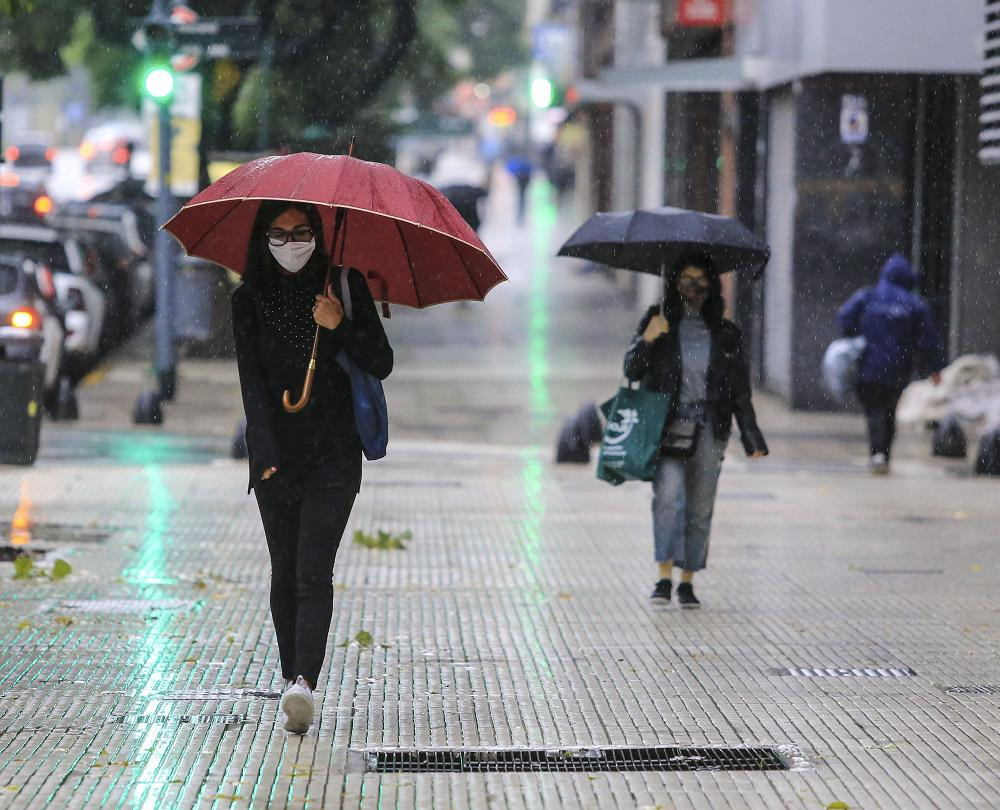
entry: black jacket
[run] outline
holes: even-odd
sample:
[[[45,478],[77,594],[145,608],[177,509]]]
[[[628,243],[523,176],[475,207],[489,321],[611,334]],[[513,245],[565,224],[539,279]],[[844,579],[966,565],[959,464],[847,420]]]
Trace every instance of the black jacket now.
[[[354,268],[347,273],[352,297],[352,320],[344,319],[335,330],[321,329],[314,383],[310,401],[300,413],[288,414],[282,406],[282,392],[288,389],[294,402],[299,399],[309,359],[309,347],[301,341],[314,327],[310,302],[322,288],[323,276],[320,272],[277,280],[294,303],[295,330],[284,331],[269,324],[265,309],[265,294],[243,283],[231,296],[235,348],[247,424],[246,436],[250,470],[249,487],[281,488],[287,497],[295,498],[295,489],[309,476],[311,486],[344,486],[357,490],[360,485],[362,448],[354,420],[350,379],[335,360],[338,353],[345,349],[361,369],[383,380],[392,372],[393,355],[365,278]],[[261,481],[261,473],[271,466],[280,471],[267,481]],[[333,277],[333,290],[342,301],[338,272]]]
[[[760,450],[768,452],[766,443],[757,423],[751,400],[751,390],[748,369],[744,358],[741,332],[731,321],[724,320],[719,330],[712,333],[710,356],[707,378],[707,396],[714,437],[719,440],[727,439],[731,433],[733,416],[739,425],[742,443],[748,455]],[[655,305],[650,308],[640,321],[635,337],[625,356],[624,373],[630,381],[641,381],[648,390],[671,394],[671,415],[676,407],[680,393],[682,370],[679,330],[673,325],[669,333],[650,344],[643,339],[643,334],[651,318],[660,311]]]

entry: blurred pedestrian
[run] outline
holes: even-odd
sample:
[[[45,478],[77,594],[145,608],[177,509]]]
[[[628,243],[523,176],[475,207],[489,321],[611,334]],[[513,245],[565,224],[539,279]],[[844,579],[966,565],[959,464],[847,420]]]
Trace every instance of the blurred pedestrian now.
[[[468,184],[453,184],[441,188],[440,190],[457,211],[462,218],[474,231],[478,232],[481,225],[480,208],[480,201],[489,194],[484,188]]]
[[[870,448],[869,470],[875,475],[888,475],[892,448],[896,431],[896,409],[903,391],[911,380],[915,367],[922,374],[929,374],[935,384],[940,383],[940,371],[946,364],[943,348],[929,306],[914,290],[918,279],[908,258],[896,252],[882,266],[877,286],[859,289],[841,308],[837,315],[840,331],[847,337],[863,336],[865,344],[857,372],[856,392],[865,412]]]
[[[237,361],[247,422],[246,434],[250,474],[249,487],[256,495],[271,562],[270,606],[284,682],[282,705],[287,731],[304,734],[313,720],[314,694],[323,662],[332,615],[334,560],[361,482],[362,444],[355,425],[350,379],[334,358],[345,350],[360,368],[383,380],[392,370],[393,355],[365,279],[353,268],[346,276],[353,302],[353,320],[345,319],[338,272],[333,274],[334,283],[324,290],[325,275],[330,259],[324,248],[320,216],[313,205],[265,200],[259,209],[249,243],[243,284],[232,293],[232,310]],[[282,405],[282,391],[299,389],[305,372],[317,323],[321,328],[313,390],[308,404],[299,412],[289,414]]]
[[[701,605],[693,590],[693,573],[705,568],[717,485],[734,415],[738,423],[745,452],[751,459],[768,455],[767,445],[757,423],[751,400],[751,388],[739,328],[723,317],[724,307],[719,276],[710,257],[701,253],[680,257],[668,274],[662,306],[654,306],[644,315],[625,359],[625,375],[631,381],[641,381],[645,389],[671,394],[671,406],[665,423],[658,468],[653,484],[653,519],[655,558],[660,575],[651,597],[655,602],[670,603],[673,567],[681,568],[681,580],[676,591],[681,608],[696,608]]]
[[[514,178],[518,187],[517,208],[517,224],[524,224],[527,204],[527,190],[534,172],[534,165],[528,157],[518,154],[509,158],[506,163],[506,169]]]

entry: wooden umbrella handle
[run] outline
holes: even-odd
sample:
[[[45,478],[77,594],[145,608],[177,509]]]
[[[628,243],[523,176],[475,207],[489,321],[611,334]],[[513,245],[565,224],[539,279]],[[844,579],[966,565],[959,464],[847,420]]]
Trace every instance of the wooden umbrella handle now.
[[[291,397],[291,393],[288,389],[283,392],[282,403],[286,412],[291,413],[296,413],[302,410],[308,403],[310,399],[316,367],[316,358],[314,355],[310,360],[304,381],[302,394],[298,402],[293,403]]]
[[[282,402],[285,411],[289,413],[296,413],[304,409],[309,402],[317,365],[318,346],[321,326],[317,324],[314,337],[310,359],[304,381],[302,393],[298,402],[293,403],[290,390],[283,391]],[[344,215],[344,209],[338,207],[331,247],[331,258],[336,245],[338,235],[343,227]],[[323,289],[324,293],[330,288],[332,265],[328,265],[326,272],[326,278]],[[348,156],[353,154],[355,139],[352,135]],[[343,241],[341,247],[341,260],[343,255]]]

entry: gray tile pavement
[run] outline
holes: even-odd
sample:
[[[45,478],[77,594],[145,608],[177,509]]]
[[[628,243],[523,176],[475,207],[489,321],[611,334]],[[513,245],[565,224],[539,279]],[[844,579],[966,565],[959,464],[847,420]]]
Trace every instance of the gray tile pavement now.
[[[964,478],[926,456],[925,439],[906,438],[893,477],[873,480],[864,473],[859,420],[851,416],[793,415],[763,397],[760,416],[776,452],[761,463],[742,460],[734,440],[724,467],[708,572],[696,579],[702,611],[652,608],[646,598],[654,580],[647,486],[607,487],[588,468],[551,465],[551,438],[560,418],[586,398],[612,389],[631,314],[622,303],[607,303],[598,329],[589,313],[607,289],[599,279],[579,279],[571,294],[551,268],[510,252],[510,290],[487,306],[395,314],[392,324],[399,362],[389,393],[394,422],[390,457],[371,465],[349,529],[413,531],[407,551],[373,551],[345,541],[335,571],[335,615],[313,731],[303,739],[285,735],[277,719],[278,660],[267,608],[268,567],[256,506],[244,495],[245,466],[221,457],[240,404],[228,363],[188,362],[165,434],[129,428],[127,416],[142,363],[115,361],[82,392],[83,421],[73,426],[46,425],[44,457],[32,468],[0,467],[0,523],[6,538],[29,525],[29,547],[69,561],[74,571],[65,580],[14,580],[10,562],[0,567],[0,808],[356,807],[823,808],[840,801],[852,808],[990,808],[1000,805],[1000,690],[956,691],[956,687],[1000,686],[996,482]],[[796,768],[783,772],[394,774],[359,773],[352,751],[378,748],[627,746],[781,746]],[[532,301],[537,294],[561,301],[545,319]],[[362,629],[374,637],[370,648],[351,641]]]

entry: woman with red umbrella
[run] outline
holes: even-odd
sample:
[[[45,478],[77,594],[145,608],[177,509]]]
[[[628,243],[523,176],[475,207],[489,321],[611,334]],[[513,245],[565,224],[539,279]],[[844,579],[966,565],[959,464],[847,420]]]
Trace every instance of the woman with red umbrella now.
[[[391,373],[393,355],[374,305],[370,284],[386,309],[390,303],[421,308],[452,301],[481,300],[507,277],[475,233],[439,191],[388,166],[343,155],[297,154],[264,157],[242,165],[201,192],[164,225],[189,253],[227,267],[245,278],[232,299],[237,358],[247,420],[250,484],[257,497],[272,565],[271,607],[286,686],[282,702],[288,731],[306,732],[313,717],[313,696],[323,661],[332,614],[332,567],[360,483],[362,451],[370,461],[385,456],[389,422],[379,382]],[[332,255],[338,264],[358,270],[330,273]]]
[[[323,663],[332,614],[333,595],[332,574],[336,553],[360,487],[362,444],[354,419],[350,378],[335,358],[343,350],[361,370],[381,379],[390,375],[394,357],[365,278],[355,269],[346,275],[353,312],[349,320],[345,315],[339,273],[332,273],[330,286],[325,288],[330,258],[324,247],[322,218],[313,204],[267,199],[260,204],[250,236],[242,285],[232,295],[232,312],[238,369],[246,415],[250,473],[249,485],[257,499],[271,561],[270,605],[285,686],[282,701],[286,731],[306,733],[314,716],[313,694]],[[302,407],[283,404],[283,391],[299,391],[307,364],[314,370],[311,393]],[[315,360],[308,361],[316,337]]]

